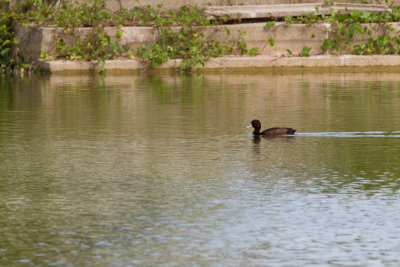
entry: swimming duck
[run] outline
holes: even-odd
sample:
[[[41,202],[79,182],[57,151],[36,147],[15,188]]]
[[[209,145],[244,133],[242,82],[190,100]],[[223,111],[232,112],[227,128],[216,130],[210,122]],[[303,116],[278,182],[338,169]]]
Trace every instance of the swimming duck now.
[[[280,135],[293,134],[297,131],[296,130],[292,128],[282,127],[275,127],[267,129],[261,132],[260,133],[261,126],[261,122],[257,119],[255,119],[251,121],[251,124],[247,125],[246,128],[254,127],[253,135]]]

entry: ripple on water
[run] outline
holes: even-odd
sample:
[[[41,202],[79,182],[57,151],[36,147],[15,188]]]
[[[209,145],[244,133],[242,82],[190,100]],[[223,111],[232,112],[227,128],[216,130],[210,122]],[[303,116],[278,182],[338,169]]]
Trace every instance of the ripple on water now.
[[[349,265],[366,266],[398,266],[400,246],[400,169],[400,131],[388,131],[400,128],[400,76],[396,73],[309,73],[297,70],[291,73],[236,74],[179,76],[162,75],[72,76],[31,77],[6,79],[0,76],[0,107],[0,226],[0,265],[73,266],[311,266]],[[257,116],[271,126],[284,124],[300,130],[295,135],[272,138],[255,138],[241,127]]]

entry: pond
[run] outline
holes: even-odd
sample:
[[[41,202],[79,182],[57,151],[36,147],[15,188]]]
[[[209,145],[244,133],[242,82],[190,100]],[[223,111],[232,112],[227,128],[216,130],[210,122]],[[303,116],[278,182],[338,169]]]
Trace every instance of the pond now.
[[[0,76],[0,266],[308,266],[317,265],[398,266],[400,262],[400,74],[393,72],[319,72],[302,70],[278,71],[184,75],[140,73],[132,75],[108,75],[104,77],[85,75]],[[256,118],[262,121],[262,129],[274,126],[294,127],[298,131],[295,135],[272,138],[256,138],[244,126]]]

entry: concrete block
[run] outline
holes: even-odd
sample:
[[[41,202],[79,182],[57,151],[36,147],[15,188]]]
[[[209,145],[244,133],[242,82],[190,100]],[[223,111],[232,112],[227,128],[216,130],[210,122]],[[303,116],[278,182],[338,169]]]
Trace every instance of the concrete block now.
[[[155,28],[151,27],[122,27],[123,34],[121,38],[121,44],[126,46],[130,48],[130,49],[134,49],[143,44],[148,45],[155,41],[157,37],[157,32]]]

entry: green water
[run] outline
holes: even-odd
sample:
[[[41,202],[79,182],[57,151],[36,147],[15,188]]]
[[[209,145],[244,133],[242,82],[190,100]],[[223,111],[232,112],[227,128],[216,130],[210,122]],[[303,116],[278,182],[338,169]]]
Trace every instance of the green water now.
[[[163,74],[109,75],[105,78],[87,75],[14,77],[0,76],[0,266],[310,266],[315,265],[398,266],[400,262],[400,73],[329,73],[293,72],[289,73],[228,74],[177,76]],[[262,120],[262,129],[274,126],[287,126],[299,130],[295,137],[255,138],[243,127],[255,118]]]

